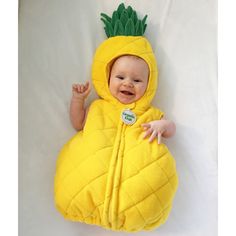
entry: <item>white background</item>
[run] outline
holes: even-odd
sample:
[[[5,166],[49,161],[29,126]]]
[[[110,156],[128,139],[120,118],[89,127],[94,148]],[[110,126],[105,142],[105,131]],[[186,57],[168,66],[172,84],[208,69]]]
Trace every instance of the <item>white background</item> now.
[[[111,14],[121,1],[102,1],[54,0],[49,1],[41,0],[24,0],[20,2],[19,15],[19,230],[20,236],[79,235],[124,235],[102,229],[98,227],[66,221],[62,217],[55,209],[53,198],[53,180],[55,172],[55,165],[58,153],[63,144],[75,133],[69,121],[69,105],[71,94],[71,84],[75,82],[84,82],[90,79],[90,67],[95,49],[105,38],[102,22],[100,20],[100,12]],[[141,232],[136,235],[185,236],[215,236],[217,232],[217,14],[217,3],[213,0],[173,0],[125,1],[126,6],[130,5],[135,8],[141,17],[148,13],[146,37],[150,40],[157,58],[160,73],[159,80],[159,87],[153,104],[165,112],[166,117],[173,120],[177,127],[177,133],[174,138],[165,141],[176,160],[180,184],[169,219],[165,225],[151,232]],[[93,90],[88,102],[92,101],[96,96]]]

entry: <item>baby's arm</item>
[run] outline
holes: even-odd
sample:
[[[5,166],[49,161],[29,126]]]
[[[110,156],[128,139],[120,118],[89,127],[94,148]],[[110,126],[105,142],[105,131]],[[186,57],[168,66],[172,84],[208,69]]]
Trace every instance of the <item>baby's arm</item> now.
[[[70,107],[70,119],[73,126],[76,130],[81,130],[83,129],[86,117],[87,110],[85,107],[85,100],[89,94],[90,92],[90,83],[88,82],[85,83],[87,84],[73,84],[72,89],[72,97]]]
[[[167,120],[164,118],[160,119],[162,120],[155,120],[148,123],[142,124],[143,129],[146,131],[143,138],[150,136],[149,141],[150,142],[152,142],[157,136],[158,138],[158,144],[162,143],[161,142],[161,137],[168,138],[172,137],[175,133],[176,131],[176,127],[174,122],[169,120]]]

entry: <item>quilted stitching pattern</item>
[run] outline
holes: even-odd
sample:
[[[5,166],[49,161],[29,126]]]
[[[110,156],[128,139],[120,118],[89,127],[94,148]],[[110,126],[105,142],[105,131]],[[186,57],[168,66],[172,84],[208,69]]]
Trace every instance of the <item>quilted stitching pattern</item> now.
[[[154,144],[150,149],[150,144],[138,137],[136,142],[125,143],[125,147],[123,151],[121,177],[118,185],[113,188],[119,188],[118,201],[117,218],[110,221],[110,226],[103,221],[104,205],[107,180],[109,169],[109,165],[115,139],[117,132],[117,128],[112,125],[119,123],[110,116],[106,116],[105,121],[104,116],[100,123],[96,122],[97,130],[93,128],[85,129],[83,134],[79,133],[74,137],[65,146],[61,153],[63,160],[58,167],[57,172],[57,176],[61,176],[56,189],[55,195],[66,199],[65,203],[60,200],[60,204],[59,209],[63,214],[67,218],[88,223],[101,225],[106,228],[111,228],[115,226],[114,230],[120,230],[135,231],[150,228],[150,222],[155,222],[155,226],[164,222],[168,215],[176,188],[176,181],[177,179],[174,160],[165,146]],[[75,151],[74,146],[80,147],[79,143],[80,138],[84,138],[86,142],[90,140],[89,148],[85,154],[90,154],[85,158],[81,156],[81,149],[77,149],[77,156],[70,153]],[[127,138],[134,133],[140,133],[140,128],[133,126],[127,128],[125,133]],[[96,116],[92,111],[88,118],[88,123],[98,117],[102,117],[99,112]],[[100,111],[100,102],[104,104],[104,101],[100,100],[94,103],[94,107]],[[101,123],[105,124],[110,124],[107,128],[101,129]],[[91,142],[94,139],[102,142],[100,144]],[[154,151],[158,156],[148,155]],[[75,178],[79,180],[78,186],[75,182]],[[69,166],[66,172],[64,166]],[[130,215],[133,215],[131,223],[130,221]],[[84,133],[90,130],[89,134]],[[108,106],[111,104],[105,102]],[[137,225],[132,224],[135,221]],[[92,104],[91,109],[94,109]],[[139,157],[136,156],[139,152]]]
[[[158,145],[155,141],[151,144],[146,140],[142,140],[142,133],[141,124],[155,119],[159,119],[164,115],[161,111],[149,105],[157,86],[156,78],[157,74],[156,66],[151,48],[147,40],[142,37],[113,37],[103,43],[96,53],[93,68],[93,82],[100,96],[104,98],[94,101],[90,107],[84,130],[78,133],[64,145],[58,157],[55,181],[55,199],[57,208],[66,219],[99,225],[105,228],[117,231],[127,231],[131,232],[143,230],[150,230],[164,223],[169,214],[177,187],[178,181],[174,160],[170,152],[164,144]],[[114,57],[128,53],[141,56],[148,62],[151,73],[147,90],[143,98],[136,103],[127,106],[137,114],[137,122],[131,126],[124,125],[120,119],[120,115],[125,106],[114,100],[110,95],[108,91],[106,75],[107,71],[107,65]],[[108,54],[104,53],[107,47],[111,49]],[[114,46],[110,47],[112,42]]]

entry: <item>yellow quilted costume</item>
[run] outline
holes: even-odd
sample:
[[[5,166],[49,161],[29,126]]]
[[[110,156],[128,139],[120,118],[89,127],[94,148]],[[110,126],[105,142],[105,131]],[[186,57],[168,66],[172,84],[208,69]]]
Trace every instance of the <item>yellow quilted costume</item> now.
[[[151,46],[145,37],[139,36],[115,36],[104,41],[97,50],[94,59],[92,70],[92,78],[94,86],[101,99],[95,100],[90,106],[84,130],[79,132],[65,144],[60,153],[57,163],[55,182],[55,200],[57,208],[66,219],[99,225],[105,228],[117,231],[127,231],[131,232],[143,230],[150,230],[164,223],[168,216],[172,206],[172,202],[177,188],[178,181],[174,159],[164,143],[159,145],[156,140],[151,143],[142,138],[143,134],[141,124],[162,118],[163,113],[150,105],[157,88],[157,66]],[[110,94],[108,84],[108,75],[112,61],[119,56],[128,54],[135,55],[142,58],[147,62],[150,71],[148,87],[143,97],[134,103],[125,105],[121,103]],[[134,124],[130,125],[125,124],[121,117],[128,108],[136,117]]]

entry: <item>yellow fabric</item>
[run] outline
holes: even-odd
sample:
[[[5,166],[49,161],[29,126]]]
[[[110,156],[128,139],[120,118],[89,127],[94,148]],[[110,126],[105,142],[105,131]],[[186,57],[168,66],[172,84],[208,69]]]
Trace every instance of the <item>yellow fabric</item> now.
[[[157,65],[150,44],[144,37],[132,36],[115,36],[104,41],[97,50],[95,55],[92,70],[92,78],[95,88],[101,99],[95,100],[90,106],[84,130],[79,132],[65,144],[60,153],[57,163],[55,182],[55,200],[57,208],[66,219],[99,225],[105,228],[117,231],[127,231],[131,232],[143,230],[150,230],[164,223],[169,214],[178,183],[175,162],[167,147],[163,144],[158,145],[156,140],[151,143],[142,138],[143,134],[141,124],[162,118],[163,114],[159,109],[152,107],[150,103],[156,91],[157,85]],[[131,54],[141,57],[148,63],[150,71],[149,84],[144,96],[137,102],[127,105],[122,104],[110,95],[108,84],[109,65],[115,57],[126,54]],[[132,125],[125,125],[120,117],[124,108],[128,108],[136,114],[138,120]]]

